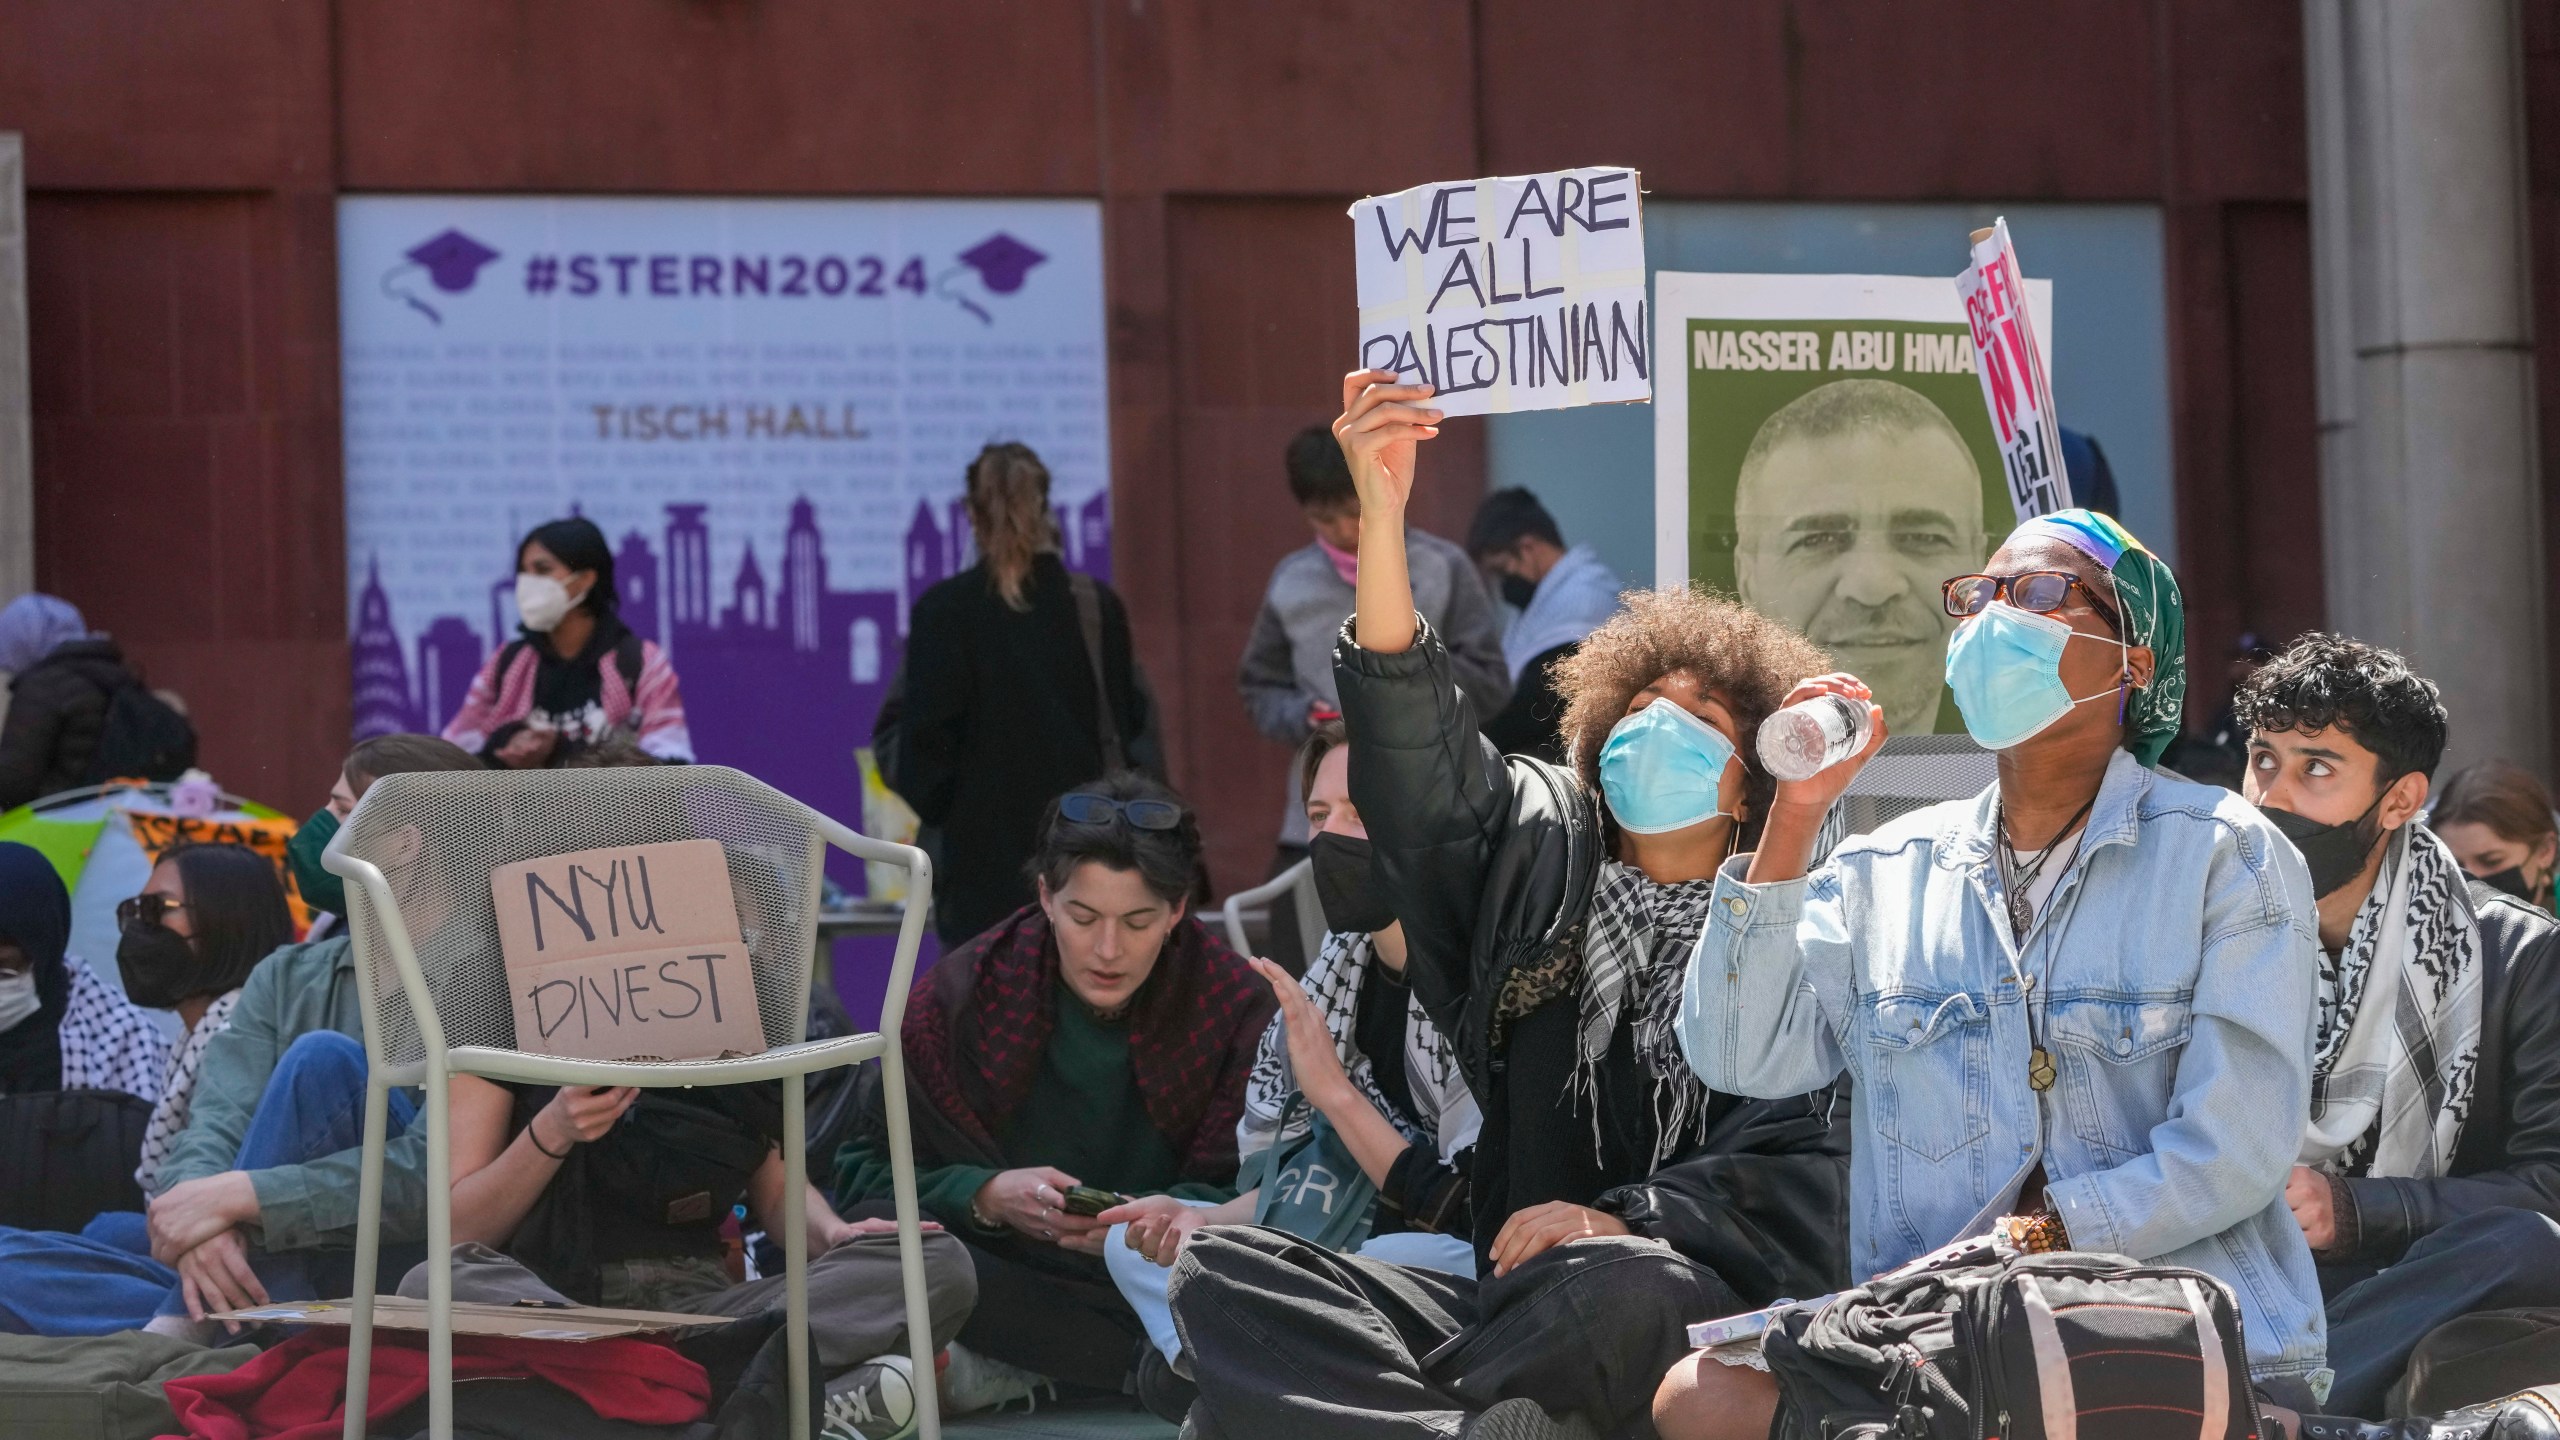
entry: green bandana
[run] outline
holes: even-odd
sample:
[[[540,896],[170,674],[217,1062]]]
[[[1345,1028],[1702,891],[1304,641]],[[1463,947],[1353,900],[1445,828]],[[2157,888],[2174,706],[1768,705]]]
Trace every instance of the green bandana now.
[[[2125,626],[2125,644],[2151,648],[2155,669],[2150,685],[2130,691],[2125,717],[2124,745],[2146,766],[2154,766],[2181,729],[2187,683],[2182,596],[2171,569],[2112,517],[2076,507],[2025,522],[2010,537],[2035,536],[2057,540],[2093,558],[2110,576]]]

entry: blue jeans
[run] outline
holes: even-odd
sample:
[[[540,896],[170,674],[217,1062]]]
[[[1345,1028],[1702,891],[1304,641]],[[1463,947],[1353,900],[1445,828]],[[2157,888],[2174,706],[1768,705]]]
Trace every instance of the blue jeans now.
[[[144,1215],[134,1212],[104,1212],[77,1234],[0,1229],[0,1328],[0,1332],[62,1337],[102,1335],[140,1327],[176,1280],[175,1272],[151,1259]]]
[[[2397,1262],[2363,1279],[2332,1275],[2328,1302],[2329,1362],[2337,1374],[2325,1407],[2330,1414],[2381,1419],[2389,1390],[2402,1377],[2414,1348],[2435,1328],[2463,1315],[2482,1310],[2560,1306],[2560,1223],[2525,1209],[2502,1208],[2475,1213],[2418,1239]]]
[[[250,1172],[317,1159],[361,1144],[368,1069],[362,1042],[338,1031],[313,1031],[296,1038],[280,1058],[262,1092],[235,1159],[236,1168]],[[248,1261],[272,1300],[311,1299],[349,1295],[354,1285],[352,1250],[269,1252],[252,1242]],[[423,1259],[422,1246],[383,1246],[380,1258],[378,1290],[388,1290],[403,1273]],[[386,1139],[400,1135],[415,1118],[418,1106],[405,1090],[391,1091]],[[173,1288],[161,1304],[160,1315],[185,1315],[183,1288]]]

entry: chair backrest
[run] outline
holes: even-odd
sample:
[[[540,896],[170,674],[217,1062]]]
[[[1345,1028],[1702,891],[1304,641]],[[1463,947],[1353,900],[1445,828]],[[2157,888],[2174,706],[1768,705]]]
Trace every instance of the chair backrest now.
[[[768,1045],[796,1044],[805,1030],[825,844],[813,811],[760,781],[726,766],[687,765],[561,770],[411,773],[381,777],[368,790],[329,849],[380,868],[395,902],[382,914],[365,885],[349,883],[350,931],[366,996],[367,1041],[380,1064],[409,1064],[424,1058],[425,1045],[409,988],[403,982],[386,927],[400,925],[415,955],[419,992],[429,997],[447,1044],[515,1048],[513,1013],[497,932],[490,872],[505,864],[596,847],[702,839],[722,842]]]
[[[1234,894],[1224,903],[1220,913],[1227,939],[1239,955],[1257,954],[1246,928],[1246,911],[1265,906],[1266,928],[1281,904],[1292,907],[1303,952],[1292,972],[1303,975],[1320,955],[1326,932],[1322,910],[1315,892],[1311,861],[1302,859],[1262,884]],[[1270,956],[1287,967],[1291,956]]]
[[[1866,764],[1840,800],[1837,816],[1845,834],[1865,834],[1913,811],[1944,801],[1973,798],[1989,787],[1997,778],[1996,757],[1963,734],[1931,734],[1889,737],[1880,753]]]

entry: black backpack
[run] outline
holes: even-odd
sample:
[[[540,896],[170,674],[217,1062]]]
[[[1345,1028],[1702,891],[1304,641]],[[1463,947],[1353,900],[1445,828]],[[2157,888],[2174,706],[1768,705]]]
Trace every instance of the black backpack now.
[[[134,1177],[153,1104],[123,1091],[76,1089],[0,1096],[0,1154],[10,1158],[0,1169],[0,1225],[28,1230],[78,1232],[96,1215],[113,1210],[141,1211],[144,1199]]]
[[[2222,1281],[2197,1270],[2144,1264],[2116,1255],[2074,1252],[2005,1256],[1982,1240],[1943,1250],[1868,1284],[1781,1314],[1763,1338],[1763,1355],[1782,1392],[1780,1440],[2151,1440],[2171,1434],[2252,1440],[2261,1432],[2236,1301]]]
[[[197,735],[189,719],[138,680],[127,680],[111,693],[98,742],[86,773],[86,783],[97,784],[113,779],[136,778],[163,782],[176,780],[197,761]]]

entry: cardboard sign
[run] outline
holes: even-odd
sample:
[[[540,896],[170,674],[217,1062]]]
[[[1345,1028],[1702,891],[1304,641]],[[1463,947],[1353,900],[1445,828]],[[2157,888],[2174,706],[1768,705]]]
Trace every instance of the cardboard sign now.
[[[766,1049],[746,946],[733,942],[585,957],[508,970],[518,1046],[533,1053],[581,1059],[694,1059],[759,1053]]]
[[[682,1060],[759,1053],[766,1047],[722,845],[713,839],[575,851],[497,867],[491,881],[520,1049],[568,1058]]]
[[[2020,521],[2070,507],[2073,503],[2063,458],[2056,410],[2005,217],[1972,234],[1972,263],[1955,281],[1978,362],[1979,382],[1992,420],[2013,509]]]
[[[705,839],[571,852],[502,866],[491,872],[501,946],[510,969],[562,960],[666,948],[738,942],[741,937],[722,846],[717,840]]]
[[[1353,205],[1361,367],[1396,371],[1402,380],[1436,386],[1432,405],[1454,416],[1648,400],[1652,374],[1639,174],[1626,166],[1589,168],[1427,185]]]
[[[450,1307],[453,1333],[578,1342],[732,1323],[729,1316],[574,1306],[503,1305],[455,1300]],[[352,1325],[354,1300],[350,1298],[280,1303],[222,1312],[207,1318],[227,1321],[322,1325]],[[374,1322],[378,1328],[422,1331],[429,1328],[425,1301],[392,1294],[375,1297]]]

